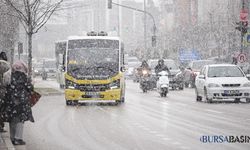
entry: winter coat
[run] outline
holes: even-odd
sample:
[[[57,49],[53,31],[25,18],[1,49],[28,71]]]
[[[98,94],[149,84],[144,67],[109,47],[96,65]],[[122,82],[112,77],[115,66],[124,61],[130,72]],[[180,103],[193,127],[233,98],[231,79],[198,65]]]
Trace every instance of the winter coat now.
[[[188,69],[186,69],[183,71],[184,81],[187,82],[188,82],[192,80],[192,71]]]
[[[32,87],[31,81],[28,80],[27,76],[24,72],[16,71],[12,73],[11,78],[11,83],[7,88],[7,96],[8,102],[6,108],[7,121],[11,121],[12,119],[17,118],[21,120],[22,122],[27,121],[35,122],[34,121],[34,119],[32,113],[30,101],[31,95],[32,89],[33,91],[33,85]]]
[[[10,65],[7,61],[3,60],[0,60],[0,74],[2,74],[6,72],[10,69]]]
[[[7,72],[10,71],[10,66],[8,62],[4,60],[0,60],[0,112],[1,112],[3,105],[6,93],[6,86],[8,85],[7,81],[8,83],[7,79],[8,77]]]
[[[155,68],[155,73],[157,74],[161,72],[162,71],[167,71],[169,75],[170,74],[171,74],[167,66],[163,64],[163,65],[158,64]]]

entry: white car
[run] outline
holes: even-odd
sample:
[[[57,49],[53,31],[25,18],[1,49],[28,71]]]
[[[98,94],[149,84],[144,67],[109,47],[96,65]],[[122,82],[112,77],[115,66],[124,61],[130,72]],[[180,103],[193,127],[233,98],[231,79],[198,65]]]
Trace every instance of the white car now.
[[[244,73],[238,66],[229,64],[216,64],[212,65],[207,65],[203,67],[200,74],[196,78],[195,84],[196,86],[195,90],[196,94],[196,99],[197,101],[201,101],[203,99],[210,103],[215,99],[223,99],[221,100],[230,99],[234,99],[236,103],[237,102],[239,102],[241,98],[242,99],[246,99],[246,102],[250,103],[250,82],[247,78],[247,77]]]

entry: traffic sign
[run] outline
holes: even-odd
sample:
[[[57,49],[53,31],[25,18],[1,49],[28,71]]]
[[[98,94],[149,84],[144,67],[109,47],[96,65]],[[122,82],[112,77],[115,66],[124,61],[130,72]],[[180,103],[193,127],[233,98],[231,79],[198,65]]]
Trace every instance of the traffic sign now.
[[[244,41],[245,45],[250,45],[250,33],[248,32],[245,36],[245,40]]]
[[[179,60],[182,62],[195,60],[199,60],[200,59],[200,55],[198,51],[194,50],[180,49],[179,54]]]
[[[237,58],[238,59],[238,63],[243,63],[247,61],[247,59],[246,54],[242,53],[240,53]]]
[[[240,12],[240,20],[243,21],[247,21],[248,17],[248,10],[246,9],[242,9]]]

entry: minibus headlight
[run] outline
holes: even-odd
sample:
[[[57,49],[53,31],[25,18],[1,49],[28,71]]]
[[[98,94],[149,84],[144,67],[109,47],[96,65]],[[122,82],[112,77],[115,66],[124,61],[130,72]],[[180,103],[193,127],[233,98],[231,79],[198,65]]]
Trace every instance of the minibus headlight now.
[[[77,88],[77,84],[69,80],[66,80],[65,86],[66,84],[66,89],[76,89]]]
[[[120,88],[120,80],[117,80],[113,81],[112,84],[111,82],[109,86],[110,88],[111,89],[116,89]]]

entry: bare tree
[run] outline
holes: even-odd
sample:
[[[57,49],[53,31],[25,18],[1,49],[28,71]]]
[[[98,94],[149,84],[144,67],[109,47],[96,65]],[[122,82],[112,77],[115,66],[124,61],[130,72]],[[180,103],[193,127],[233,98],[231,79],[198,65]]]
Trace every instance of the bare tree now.
[[[28,39],[28,66],[29,70],[28,74],[30,78],[32,74],[32,38],[33,34],[37,33],[47,22],[51,17],[54,12],[58,9],[63,0],[2,0],[3,2],[13,10],[14,10],[15,14],[11,14],[18,18],[22,24],[26,32]]]

